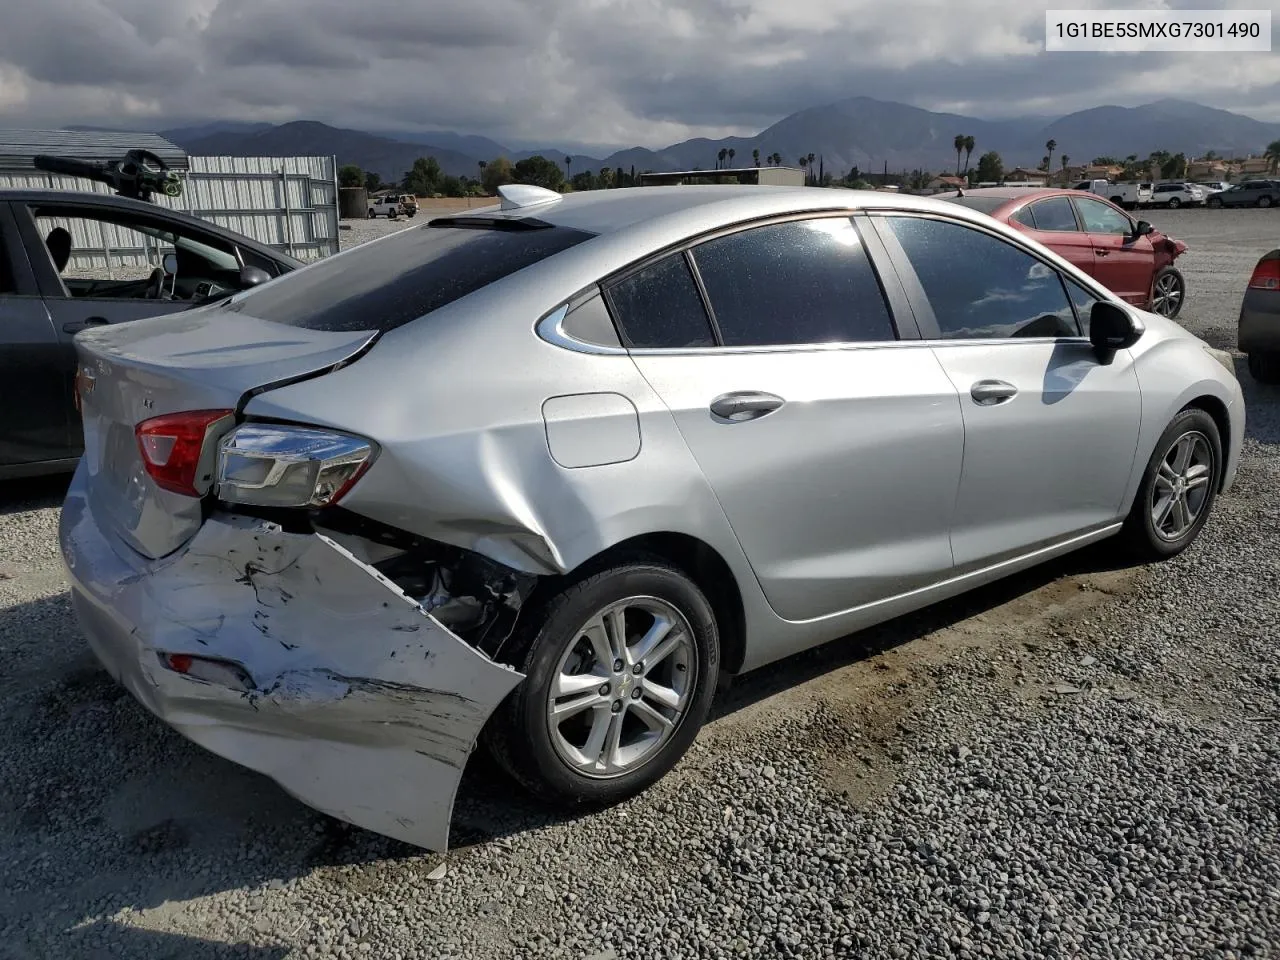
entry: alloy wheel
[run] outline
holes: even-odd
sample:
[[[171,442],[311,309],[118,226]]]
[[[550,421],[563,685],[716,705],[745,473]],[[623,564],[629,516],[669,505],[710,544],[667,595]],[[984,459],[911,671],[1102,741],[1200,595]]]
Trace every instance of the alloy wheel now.
[[[1157,278],[1155,284],[1153,302],[1153,312],[1163,316],[1170,317],[1175,316],[1179,311],[1182,301],[1184,292],[1182,279],[1176,273],[1167,273]]]
[[[614,602],[590,618],[571,638],[557,665],[547,705],[547,717],[553,747],[560,758],[582,776],[608,780],[627,774],[654,758],[679,727],[693,699],[699,664],[692,630],[686,617],[672,604],[651,596],[637,596]]]
[[[1214,453],[1207,437],[1199,431],[1190,431],[1175,439],[1161,461],[1151,490],[1150,505],[1152,525],[1157,535],[1165,541],[1175,542],[1183,538],[1194,526],[1199,519],[1209,496],[1214,467]]]

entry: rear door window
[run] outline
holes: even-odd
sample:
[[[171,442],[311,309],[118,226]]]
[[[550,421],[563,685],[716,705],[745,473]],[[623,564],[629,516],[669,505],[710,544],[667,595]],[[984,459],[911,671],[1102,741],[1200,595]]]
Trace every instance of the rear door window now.
[[[695,247],[692,253],[724,345],[732,347],[893,341],[897,337],[879,282],[852,221],[841,216],[764,225],[710,240]]]
[[[1037,229],[1046,232],[1081,232],[1073,211],[1070,198],[1060,196],[1046,199],[1032,205],[1032,211]]]
[[[681,349],[711,347],[716,343],[710,320],[685,254],[677,253],[666,257],[613,284],[608,291],[609,305],[629,347],[647,349]]]
[[[423,316],[484,287],[589,239],[594,234],[564,227],[515,222],[496,224],[480,222],[473,226],[423,226],[338,254],[229,300],[227,307],[272,322],[324,331],[389,330]]]

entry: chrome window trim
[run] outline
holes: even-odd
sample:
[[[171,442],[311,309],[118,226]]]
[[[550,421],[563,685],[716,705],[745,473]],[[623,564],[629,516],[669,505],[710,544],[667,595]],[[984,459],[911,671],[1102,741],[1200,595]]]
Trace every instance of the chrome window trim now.
[[[563,325],[571,303],[567,301],[538,321],[535,327],[537,335],[546,342],[558,347],[579,353],[612,356],[627,356],[629,351],[624,347],[616,347],[593,343],[573,337],[564,331]]]

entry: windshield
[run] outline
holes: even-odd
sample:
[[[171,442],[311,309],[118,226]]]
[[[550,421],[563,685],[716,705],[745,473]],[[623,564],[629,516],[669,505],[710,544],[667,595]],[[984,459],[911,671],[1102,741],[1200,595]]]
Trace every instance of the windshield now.
[[[428,224],[343,252],[228,300],[227,308],[273,322],[323,331],[389,330],[427,314],[522,269],[587,240],[595,234],[564,227],[515,225],[443,226]]]

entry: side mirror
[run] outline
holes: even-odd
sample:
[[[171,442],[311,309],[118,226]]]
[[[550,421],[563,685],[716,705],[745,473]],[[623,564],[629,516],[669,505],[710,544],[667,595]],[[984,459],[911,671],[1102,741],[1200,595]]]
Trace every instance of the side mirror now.
[[[1134,236],[1139,237],[1153,233],[1153,226],[1147,221],[1143,220],[1138,220],[1134,229]]]
[[[163,258],[162,265],[166,275],[172,276],[176,276],[178,268],[178,262],[175,254],[166,254]]]
[[[271,277],[264,269],[254,266],[245,266],[241,268],[239,275],[239,284],[242,289],[247,289],[269,281]]]
[[[1100,361],[1105,364],[1110,362],[1116,352],[1130,347],[1138,341],[1144,331],[1139,321],[1126,309],[1109,301],[1101,300],[1094,303],[1090,315],[1090,341]]]

